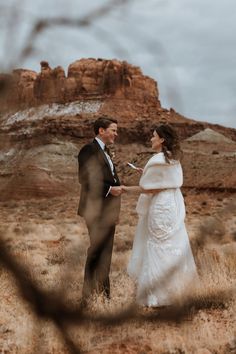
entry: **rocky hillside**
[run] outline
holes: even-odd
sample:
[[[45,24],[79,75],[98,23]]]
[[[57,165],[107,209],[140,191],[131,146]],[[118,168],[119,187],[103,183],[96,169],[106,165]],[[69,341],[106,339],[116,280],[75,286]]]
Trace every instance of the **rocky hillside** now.
[[[168,122],[176,127],[182,139],[184,152],[185,186],[193,188],[236,188],[234,178],[235,172],[236,130],[203,122],[199,122],[183,117],[172,109],[168,110],[161,107],[157,83],[152,79],[143,75],[139,68],[117,60],[81,59],[69,66],[67,76],[61,66],[52,70],[47,62],[41,62],[41,72],[37,73],[29,70],[21,69],[14,70],[12,74],[0,74],[0,183],[0,199],[38,197],[49,197],[79,192],[77,178],[77,154],[81,146],[93,137],[92,122],[100,115],[109,115],[117,118],[119,125],[119,136],[116,146],[116,160],[121,177],[125,183],[137,182],[138,178],[126,165],[127,160],[143,165],[150,154],[149,138],[154,125],[163,122]],[[206,129],[210,128],[225,138],[220,141],[211,143],[199,140],[184,140]],[[231,143],[225,142],[227,138]]]

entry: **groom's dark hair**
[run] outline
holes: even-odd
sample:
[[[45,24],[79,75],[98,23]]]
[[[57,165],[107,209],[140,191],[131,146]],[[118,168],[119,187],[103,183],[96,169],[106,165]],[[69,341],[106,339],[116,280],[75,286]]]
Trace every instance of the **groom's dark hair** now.
[[[117,124],[117,120],[106,116],[101,116],[103,117],[99,117],[94,123],[94,129],[95,135],[98,135],[99,133],[99,128],[103,128],[106,129],[113,123]]]

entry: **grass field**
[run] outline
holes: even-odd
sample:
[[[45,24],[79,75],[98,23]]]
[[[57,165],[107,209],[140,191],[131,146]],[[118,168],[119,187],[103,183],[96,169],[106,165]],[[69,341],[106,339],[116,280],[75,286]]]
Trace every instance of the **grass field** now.
[[[36,306],[26,299],[32,299],[30,291],[23,293],[19,285],[19,277],[15,275],[7,268],[6,263],[1,265],[0,272],[0,353],[70,353],[69,347],[71,339],[77,347],[79,352],[92,354],[99,353],[159,353],[166,354],[189,353],[206,354],[212,353],[221,354],[236,353],[235,311],[236,305],[234,295],[236,272],[236,245],[235,224],[236,226],[234,195],[225,193],[200,193],[184,192],[187,212],[186,223],[201,281],[197,289],[186,292],[186,299],[181,299],[174,308],[160,309],[148,309],[134,306],[135,294],[135,286],[125,271],[131,250],[137,219],[135,211],[136,195],[131,196],[123,195],[120,223],[117,227],[115,239],[111,273],[111,300],[108,304],[100,296],[92,299],[89,307],[81,312],[79,308],[83,277],[83,270],[88,242],[87,231],[83,221],[76,214],[78,198],[73,197],[42,200],[14,201],[2,202],[0,206],[1,224],[0,230],[5,252],[11,254],[14,260],[22,265],[25,279],[33,282],[45,294],[56,298],[46,304],[45,313],[35,313]],[[71,315],[69,319],[55,316],[57,301],[62,301],[65,307],[75,309],[78,313],[77,317]]]

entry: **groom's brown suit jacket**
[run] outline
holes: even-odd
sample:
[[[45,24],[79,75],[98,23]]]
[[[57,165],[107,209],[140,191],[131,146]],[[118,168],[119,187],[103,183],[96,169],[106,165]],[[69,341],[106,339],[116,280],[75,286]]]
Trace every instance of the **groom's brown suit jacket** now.
[[[120,182],[114,166],[114,176],[112,173],[110,165],[104,152],[97,141],[94,139],[91,143],[84,146],[80,151],[78,156],[79,170],[79,181],[81,185],[79,206],[78,210],[78,214],[84,217],[86,221],[88,220],[93,222],[94,218],[100,218],[104,219],[110,224],[116,223],[119,216],[120,206],[120,197],[115,197],[110,194],[107,194],[111,186],[119,186]]]

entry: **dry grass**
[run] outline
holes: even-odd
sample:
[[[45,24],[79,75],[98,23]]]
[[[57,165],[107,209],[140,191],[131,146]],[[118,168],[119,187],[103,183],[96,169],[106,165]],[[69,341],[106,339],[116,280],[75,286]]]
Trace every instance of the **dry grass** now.
[[[200,353],[236,353],[234,324],[236,303],[233,297],[236,274],[236,259],[233,247],[235,243],[233,229],[235,222],[232,210],[232,196],[223,196],[221,201],[208,195],[207,202],[211,207],[213,217],[217,222],[212,225],[212,216],[210,222],[202,209],[196,220],[192,210],[196,198],[186,197],[188,214],[187,223],[201,280],[201,284],[192,291],[186,292],[186,298],[179,301],[173,308],[149,309],[133,306],[135,294],[135,286],[126,273],[126,266],[128,261],[137,218],[134,212],[136,197],[124,197],[121,215],[121,222],[117,229],[112,262],[111,277],[112,300],[107,302],[101,297],[96,297],[90,301],[90,306],[81,314],[82,322],[75,318],[64,323],[64,327],[59,327],[48,317],[37,317],[28,303],[22,299],[13,275],[2,267],[0,271],[0,294],[1,298],[0,319],[0,353],[70,353],[65,340],[72,340],[86,353]],[[87,233],[84,223],[75,216],[71,204],[68,212],[58,218],[57,211],[61,206],[62,200],[56,200],[50,206],[50,214],[53,218],[49,220],[38,216],[43,204],[19,202],[1,206],[2,218],[1,237],[6,243],[8,251],[29,270],[29,279],[34,280],[41,289],[59,296],[66,305],[78,309],[82,286],[85,253],[88,245]],[[61,328],[69,337],[61,336]],[[28,217],[30,209],[31,217]]]

